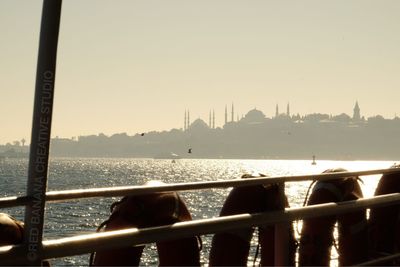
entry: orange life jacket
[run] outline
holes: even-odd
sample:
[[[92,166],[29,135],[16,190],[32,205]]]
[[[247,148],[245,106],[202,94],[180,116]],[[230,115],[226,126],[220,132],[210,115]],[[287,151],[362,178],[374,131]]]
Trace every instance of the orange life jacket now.
[[[304,219],[301,233],[299,253],[299,266],[329,266],[331,249],[334,242],[333,232],[335,223],[338,222],[338,243],[339,265],[342,266],[352,265],[363,262],[367,259],[367,224],[365,210],[336,215]],[[357,177],[348,177],[346,178],[337,179],[326,181],[318,181],[315,185],[307,204],[308,205],[354,200],[362,197],[362,192]],[[323,172],[326,173],[347,171],[344,169],[330,169]]]
[[[136,227],[141,228],[158,226],[172,224],[177,222],[188,221],[192,219],[189,211],[184,202],[176,192],[163,192],[143,195],[123,197],[123,199],[112,206],[112,213],[109,218],[104,224],[106,231],[123,229]],[[192,237],[175,239],[175,240],[160,241],[156,243],[159,259],[160,266],[200,266],[199,245],[198,238],[194,236]],[[114,265],[125,266],[137,266],[139,265],[144,246],[134,246],[96,252],[91,260],[91,264],[98,266]]]
[[[389,255],[400,251],[400,205],[372,208],[370,209],[369,228],[369,255],[371,259],[373,259]],[[400,173],[393,174],[386,174],[382,175],[375,192],[375,196],[393,193],[400,193]],[[399,265],[399,260],[394,261],[383,262],[382,265]],[[394,165],[393,168],[398,168],[399,166]]]
[[[231,190],[220,212],[220,216],[232,215],[246,213],[257,213],[275,210],[282,204],[278,186],[274,185],[262,186],[264,185],[256,185],[254,186],[247,186],[237,187]],[[209,266],[247,266],[247,262],[250,248],[250,243],[254,231],[253,227],[239,229],[225,232],[217,233],[213,236],[209,260]],[[261,247],[261,265],[266,266],[274,266],[274,225],[269,226],[259,226],[259,243]],[[290,232],[290,242],[289,263],[294,266],[295,244],[293,230],[290,222],[287,227]],[[245,176],[244,178],[252,178],[252,176]],[[287,202],[281,206],[287,206]]]

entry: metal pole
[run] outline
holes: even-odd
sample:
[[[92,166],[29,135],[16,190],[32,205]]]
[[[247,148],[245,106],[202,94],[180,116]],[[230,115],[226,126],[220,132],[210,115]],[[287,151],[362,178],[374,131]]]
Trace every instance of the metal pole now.
[[[288,245],[289,241],[289,237],[290,225],[293,222],[284,222],[280,222],[275,224],[274,243],[274,266],[288,266],[289,264],[288,258],[289,254]],[[280,182],[279,187],[279,211],[285,211],[285,201],[286,203],[285,194],[285,184]]]
[[[57,47],[62,0],[44,0],[43,4],[39,48],[36,78],[34,106],[29,165],[28,175],[27,196],[33,198],[26,207],[25,216],[24,244],[26,248],[26,260],[29,265],[41,265],[43,244],[42,246],[45,201],[45,197],[47,186],[48,168],[49,150],[54,93]]]

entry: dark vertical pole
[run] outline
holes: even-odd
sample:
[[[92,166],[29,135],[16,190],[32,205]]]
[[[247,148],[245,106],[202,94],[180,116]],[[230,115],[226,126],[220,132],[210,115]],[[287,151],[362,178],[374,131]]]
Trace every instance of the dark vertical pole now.
[[[274,256],[275,266],[289,266],[289,248],[288,250],[289,242],[289,236],[290,226],[291,222],[281,222],[275,224],[275,230],[274,247],[275,251],[274,252]],[[279,205],[279,209],[283,211],[285,208],[285,184],[280,182],[279,187],[279,198],[280,196]]]
[[[42,255],[41,257],[45,200],[45,195],[47,187],[48,167],[49,151],[51,127],[54,93],[57,47],[61,10],[62,0],[44,0],[43,4],[39,48],[36,79],[33,120],[31,138],[27,191],[27,195],[32,199],[26,207],[25,214],[25,224],[24,243],[26,247],[26,257],[28,265],[41,265]]]

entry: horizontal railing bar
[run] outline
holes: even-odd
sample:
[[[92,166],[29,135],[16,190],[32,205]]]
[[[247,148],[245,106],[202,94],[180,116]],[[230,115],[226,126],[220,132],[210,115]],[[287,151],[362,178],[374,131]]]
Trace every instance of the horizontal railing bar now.
[[[165,184],[156,186],[123,186],[107,188],[98,188],[52,191],[46,193],[46,201],[61,201],[81,198],[104,197],[113,197],[131,195],[137,195],[160,192],[167,191],[183,191],[204,189],[217,188],[221,188],[268,184],[288,182],[297,182],[311,180],[322,180],[322,181],[351,176],[362,176],[393,173],[400,172],[400,168],[392,168],[388,169],[380,169],[361,171],[327,173],[307,175],[289,176],[263,177],[240,179],[236,179],[216,181],[180,183]],[[8,199],[0,198],[0,208],[22,205],[26,204],[26,200],[18,202],[14,202]],[[21,199],[25,197],[17,197]]]
[[[228,231],[240,228],[259,225],[265,225],[291,221],[307,218],[341,214],[365,208],[377,207],[400,203],[400,193],[386,195],[356,200],[337,203],[329,203],[296,208],[289,208],[282,211],[277,211],[253,214],[244,214],[176,223],[172,225],[140,229],[134,228],[123,230],[89,234],[52,240],[43,241],[43,259],[63,257],[88,253],[95,251],[148,243],[170,239],[174,239],[196,235],[201,235]],[[0,262],[7,264],[11,263],[15,263],[14,259],[22,259],[25,255],[25,249],[20,245],[14,246],[0,247]]]
[[[23,206],[29,203],[33,198],[26,196],[11,196],[13,197],[8,197],[0,198],[0,208],[6,208],[18,206]]]

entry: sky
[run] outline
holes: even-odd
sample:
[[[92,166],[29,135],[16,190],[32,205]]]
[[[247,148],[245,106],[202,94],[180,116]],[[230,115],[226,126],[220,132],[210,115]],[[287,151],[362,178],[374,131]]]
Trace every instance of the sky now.
[[[183,128],[185,110],[190,110],[191,122],[200,117],[207,122],[210,110],[215,110],[216,126],[223,126],[225,105],[235,105],[235,114],[242,116],[255,107],[270,117],[274,116],[276,104],[283,113],[288,103],[293,114],[325,113],[335,115],[345,113],[352,115],[354,104],[358,101],[362,116],[369,117],[379,114],[389,119],[400,113],[400,74],[400,0],[339,0],[331,1],[309,0],[294,1],[282,0],[271,1],[265,0],[140,0],[63,0],[59,41],[52,135],[66,138],[103,133],[107,135],[125,132],[130,135],[143,132],[169,130],[173,128]],[[42,2],[37,0],[0,0],[0,144],[24,138],[29,141],[31,133],[33,102]]]

